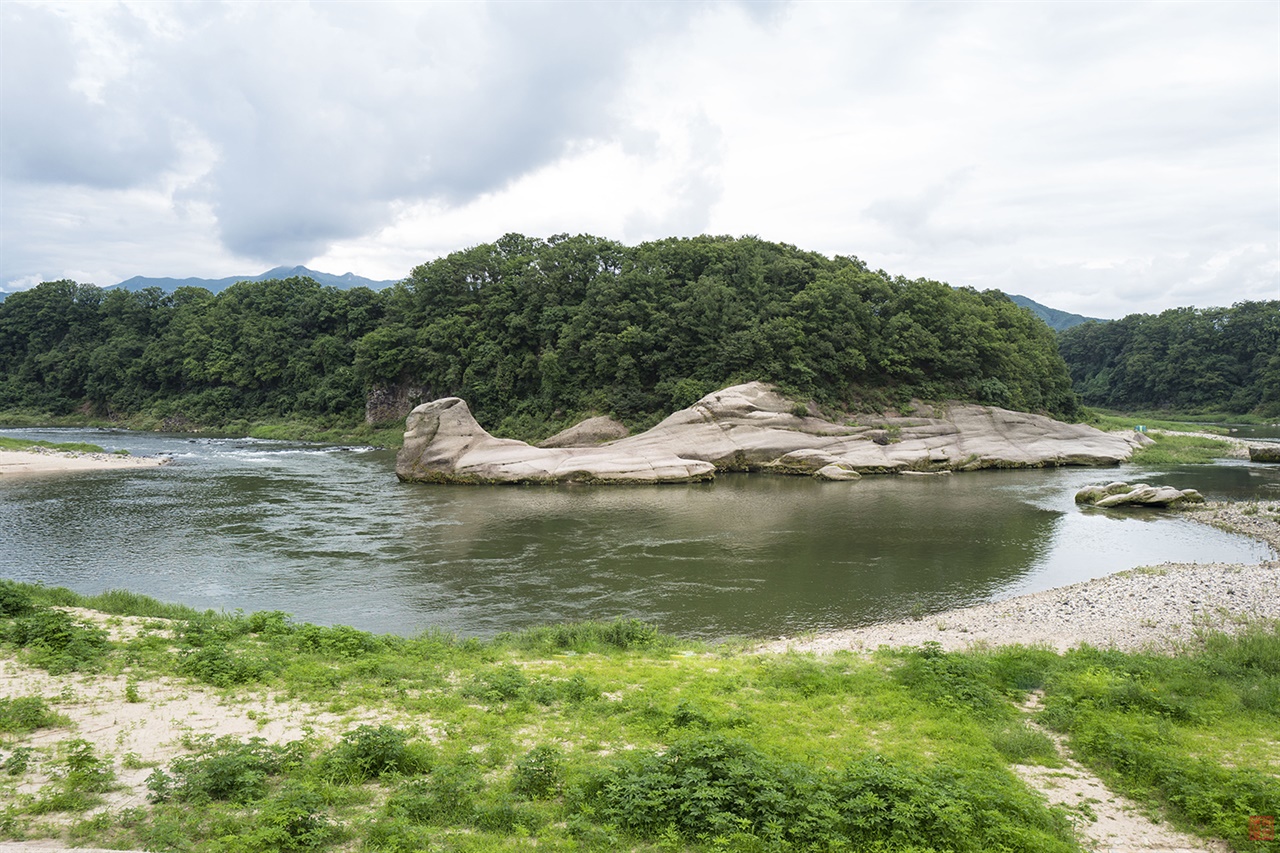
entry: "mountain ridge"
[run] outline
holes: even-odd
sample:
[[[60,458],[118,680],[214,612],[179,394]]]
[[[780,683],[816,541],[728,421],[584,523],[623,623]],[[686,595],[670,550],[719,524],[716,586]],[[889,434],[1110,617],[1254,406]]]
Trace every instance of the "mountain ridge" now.
[[[257,275],[247,276],[232,276],[216,279],[193,277],[184,278],[135,276],[110,286],[106,289],[120,288],[134,292],[149,287],[157,287],[166,292],[172,292],[181,287],[189,286],[202,288],[217,293],[238,282],[245,281],[264,281],[272,279],[282,279],[296,276],[311,278],[321,285],[347,289],[364,286],[377,291],[394,284],[399,280],[372,280],[349,272],[339,275],[312,270],[302,265],[278,266]]]

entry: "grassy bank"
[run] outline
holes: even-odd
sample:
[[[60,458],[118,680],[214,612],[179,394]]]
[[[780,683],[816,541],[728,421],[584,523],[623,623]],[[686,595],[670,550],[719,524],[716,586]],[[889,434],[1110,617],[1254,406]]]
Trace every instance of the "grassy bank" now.
[[[0,436],[0,450],[26,450],[32,448],[43,448],[60,451],[88,453],[106,453],[105,449],[97,445],[86,443],[76,442],[56,443],[40,440],[30,440]]]
[[[1157,432],[1147,433],[1154,443],[1137,451],[1131,459],[1134,463],[1160,465],[1173,464],[1202,464],[1231,455],[1234,444],[1225,438],[1230,435],[1228,429],[1215,425],[1152,418],[1142,414],[1121,414],[1090,410],[1086,423],[1104,431],[1131,431],[1140,426]],[[1180,433],[1207,433],[1225,436],[1222,440],[1202,435],[1189,435]]]
[[[1177,658],[1082,649],[1065,654],[1028,647],[946,654],[935,646],[823,657],[758,655],[742,647],[699,645],[663,635],[638,622],[552,626],[481,642],[437,634],[405,638],[293,623],[284,613],[206,614],[120,591],[92,597],[0,581],[0,656],[54,675],[47,690],[0,700],[1,832],[10,839],[59,833],[83,844],[200,851],[323,850],[947,850],[1070,851],[1080,849],[1070,826],[1090,809],[1049,807],[1010,768],[1016,763],[1058,763],[1055,747],[1020,707],[1031,690],[1044,691],[1039,721],[1066,735],[1077,755],[1120,788],[1182,827],[1228,840],[1240,851],[1267,849],[1248,839],[1248,816],[1280,812],[1274,733],[1280,725],[1280,625],[1257,625],[1236,639],[1214,633]],[[159,705],[165,690],[186,697],[207,692],[225,703],[218,716],[244,714],[265,732],[286,707],[310,708],[305,723],[279,738],[184,733],[176,753],[124,752],[125,733],[98,745],[67,724],[102,684],[122,703]],[[91,621],[52,607],[88,606],[116,616]],[[117,806],[128,779],[146,798]]]

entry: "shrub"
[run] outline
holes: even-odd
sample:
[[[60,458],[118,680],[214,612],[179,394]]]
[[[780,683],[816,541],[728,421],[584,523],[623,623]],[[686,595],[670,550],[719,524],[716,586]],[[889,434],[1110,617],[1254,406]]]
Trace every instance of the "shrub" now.
[[[653,626],[636,619],[627,619],[606,623],[590,621],[536,627],[514,634],[503,634],[496,638],[496,642],[511,644],[519,648],[543,652],[570,651],[584,652],[607,650],[649,649],[671,644],[672,638],[665,637]]]
[[[181,673],[217,687],[226,687],[258,681],[267,674],[266,665],[261,661],[237,654],[221,643],[211,641],[199,647],[182,651],[179,656],[178,669]]]
[[[674,844],[715,837],[730,838],[742,849],[848,849],[863,850],[930,849],[964,851],[1065,851],[1074,849],[1068,823],[1013,780],[991,780],[985,770],[966,775],[941,765],[922,770],[874,754],[854,763],[841,773],[814,771],[799,764],[770,758],[749,744],[715,735],[702,735],[672,744],[665,754],[640,755],[589,781],[578,795],[602,822],[641,836]]]
[[[308,652],[350,658],[355,658],[376,651],[382,647],[382,641],[373,634],[342,625],[327,627],[304,623],[293,632],[294,640],[300,649]]]
[[[32,613],[35,609],[33,597],[25,585],[6,579],[0,579],[0,617],[5,618],[24,616]]]
[[[154,801],[160,802],[172,799],[182,802],[224,801],[241,804],[250,802],[266,795],[268,778],[280,772],[286,748],[269,745],[264,739],[255,737],[244,743],[226,735],[215,742],[211,749],[202,754],[176,758],[171,762],[169,774],[160,769],[153,772],[146,782]]]
[[[65,718],[51,711],[41,696],[28,696],[26,697],[0,698],[0,732],[23,734],[39,729],[61,725],[65,722]]]
[[[475,798],[481,788],[481,781],[472,763],[465,759],[443,762],[434,768],[428,778],[413,780],[395,790],[388,799],[383,811],[388,817],[403,819],[415,824],[445,826],[471,822],[475,812]]]
[[[417,775],[428,771],[433,763],[434,753],[428,745],[409,743],[409,734],[388,725],[372,726],[363,725],[343,736],[341,743],[328,752],[321,760],[321,775],[331,781],[343,783],[356,783],[392,775]]]
[[[29,615],[13,620],[5,631],[5,638],[10,642],[31,652],[33,663],[55,674],[89,668],[103,655],[108,647],[107,633],[101,629],[78,621],[64,611],[53,609],[37,609]]]
[[[543,745],[535,747],[522,759],[516,764],[512,786],[513,791],[517,794],[531,799],[542,799],[552,796],[558,792],[561,782],[563,763],[563,753],[556,747]]]
[[[1002,715],[1008,708],[994,688],[989,665],[986,659],[972,654],[943,652],[939,643],[929,642],[919,649],[907,652],[905,664],[895,671],[895,677],[915,695],[935,704],[971,711],[980,716]]]
[[[523,697],[530,686],[530,682],[520,669],[513,664],[506,664],[478,674],[464,692],[469,696],[488,702],[503,702]]]

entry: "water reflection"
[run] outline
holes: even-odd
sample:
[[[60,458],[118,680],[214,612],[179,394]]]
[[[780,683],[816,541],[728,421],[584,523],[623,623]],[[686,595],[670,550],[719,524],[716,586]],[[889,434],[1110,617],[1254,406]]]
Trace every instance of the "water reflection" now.
[[[91,592],[119,586],[201,607],[286,610],[305,620],[408,633],[431,626],[483,636],[547,621],[638,616],[680,633],[708,636],[793,634],[800,631],[860,624],[1069,583],[1142,564],[1176,560],[1253,562],[1271,555],[1265,547],[1168,514],[1082,511],[1071,500],[1080,485],[1120,478],[1195,487],[1212,497],[1280,494],[1280,469],[1240,463],[1184,468],[985,472],[932,478],[884,477],[852,484],[733,474],[702,485],[650,487],[434,487],[396,483],[391,454],[265,442],[198,440],[149,434],[57,432],[54,440],[88,440],[141,453],[171,452],[176,462],[162,469],[0,482],[0,561],[6,575]]]

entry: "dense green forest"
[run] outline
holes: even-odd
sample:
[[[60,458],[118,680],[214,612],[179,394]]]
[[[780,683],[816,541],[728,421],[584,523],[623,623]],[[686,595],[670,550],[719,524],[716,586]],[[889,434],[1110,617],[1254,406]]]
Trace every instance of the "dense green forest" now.
[[[1078,414],[1077,400],[1051,330],[997,291],[980,292],[873,271],[856,258],[826,256],[752,238],[704,237],[655,241],[632,247],[590,236],[539,238],[511,235],[419,266],[401,283],[381,291],[324,287],[307,278],[238,283],[215,295],[198,288],[128,292],[57,280],[9,296],[0,306],[0,410],[95,414],[217,426],[247,419],[290,419],[356,423],[363,417],[366,393],[376,387],[415,387],[424,399],[455,394],[467,399],[481,424],[508,434],[531,433],[588,412],[608,412],[642,425],[735,381],[766,380],[827,406],[883,406],[917,398],[957,398],[1070,418]]]
[[[1185,413],[1202,412],[1280,416],[1280,301],[1241,302],[1229,308],[1180,308],[1153,315],[1132,315],[1116,321],[1078,325],[1060,334],[1059,348],[1069,367],[1076,388],[1086,404],[1127,411],[1170,409]]]

